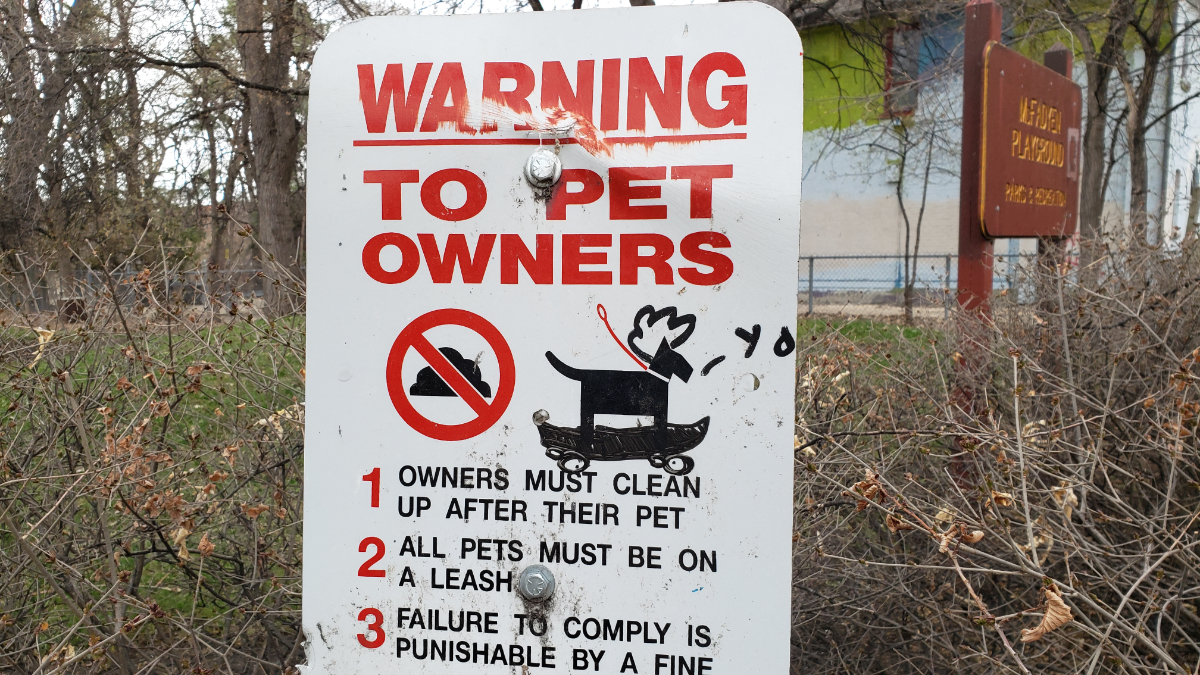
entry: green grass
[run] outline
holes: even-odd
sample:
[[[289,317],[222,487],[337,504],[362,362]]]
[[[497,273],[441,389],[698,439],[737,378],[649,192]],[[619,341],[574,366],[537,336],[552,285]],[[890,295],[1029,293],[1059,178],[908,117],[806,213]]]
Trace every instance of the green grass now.
[[[861,318],[850,320],[839,317],[803,317],[798,321],[797,336],[801,339],[810,339],[814,335],[821,335],[831,330],[835,330],[844,337],[856,343],[877,343],[940,339],[943,332],[917,326],[903,326],[892,323]]]

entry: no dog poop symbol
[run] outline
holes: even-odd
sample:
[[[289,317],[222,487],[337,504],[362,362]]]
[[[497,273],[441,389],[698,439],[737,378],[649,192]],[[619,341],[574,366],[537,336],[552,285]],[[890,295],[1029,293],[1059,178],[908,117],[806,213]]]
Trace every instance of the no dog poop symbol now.
[[[447,308],[429,312],[412,321],[395,340],[388,358],[386,374],[388,390],[395,409],[410,427],[429,438],[446,441],[466,440],[487,431],[502,416],[512,398],[515,386],[515,365],[511,349],[500,332],[484,318],[466,310]],[[492,385],[485,381],[480,366],[451,347],[435,347],[426,335],[431,329],[447,325],[461,326],[475,332],[484,339],[495,354],[499,372],[494,398]],[[462,424],[444,424],[430,420],[414,407],[410,399],[418,396],[445,397],[459,397],[476,413],[476,418]],[[428,365],[418,371],[415,382],[406,388],[403,379],[403,364],[409,349],[415,350]]]

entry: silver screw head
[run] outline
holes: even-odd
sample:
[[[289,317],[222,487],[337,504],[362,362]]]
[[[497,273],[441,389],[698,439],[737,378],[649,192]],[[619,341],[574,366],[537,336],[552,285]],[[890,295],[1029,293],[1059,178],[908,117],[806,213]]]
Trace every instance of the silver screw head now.
[[[554,593],[556,586],[555,580],[550,570],[543,566],[535,564],[528,567],[520,573],[518,581],[518,592],[527,600],[534,602],[542,602],[549,599]]]
[[[551,150],[544,148],[539,148],[529,158],[525,166],[524,173],[527,181],[535,187],[544,189],[551,187],[557,183],[561,176],[562,170],[561,162],[556,154]]]
[[[539,426],[545,423],[549,420],[550,416],[548,412],[544,409],[540,409],[534,413],[532,417],[534,423]]]

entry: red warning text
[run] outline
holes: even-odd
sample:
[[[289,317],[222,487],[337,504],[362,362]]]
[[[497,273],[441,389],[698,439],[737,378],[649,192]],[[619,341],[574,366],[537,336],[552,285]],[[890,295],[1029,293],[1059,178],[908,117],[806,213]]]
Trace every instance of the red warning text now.
[[[362,252],[362,265],[368,276],[382,284],[401,284],[415,277],[423,265],[433,284],[481,284],[498,265],[498,275],[493,271],[490,278],[502,284],[633,285],[644,283],[671,285],[677,281],[698,285],[714,285],[729,280],[734,270],[733,260],[717,250],[731,248],[730,239],[723,232],[699,231],[683,236],[678,242],[660,233],[537,234],[527,238],[516,234],[480,234],[470,242],[465,234],[416,234],[416,240],[402,233],[386,232],[369,239]],[[380,255],[390,246],[399,250],[402,262],[393,269],[384,269]],[[677,254],[682,261],[672,261]]]
[[[553,61],[532,65],[519,62],[490,62],[483,64],[482,81],[467,82],[462,63],[358,64],[357,75],[366,131],[372,134],[395,132],[436,132],[443,128],[469,134],[499,131],[500,108],[505,108],[519,116],[532,115],[535,105],[548,114],[567,112],[604,132],[621,130],[646,131],[648,116],[653,115],[660,129],[675,130],[683,128],[685,115],[699,127],[716,128],[746,125],[748,87],[744,65],[735,55],[723,51],[707,54],[685,69],[684,56],[617,58],[578,61],[573,64]],[[482,122],[472,122],[471,108],[483,110]],[[515,130],[529,130],[530,126],[519,122],[512,125]],[[710,80],[718,85],[710,99]]]
[[[642,283],[672,285],[679,282],[700,285],[717,285],[733,276],[734,262],[720,250],[732,248],[729,238],[719,231],[696,231],[676,239],[661,233],[539,234],[527,237],[515,234],[483,233],[470,240],[462,233],[410,235],[388,231],[372,237],[362,249],[362,266],[369,277],[383,284],[400,284],[414,278],[423,266],[433,283],[484,284],[490,266],[500,284],[635,285]],[[714,181],[733,178],[733,165],[695,165],[670,167],[611,167],[606,178],[589,169],[565,169],[546,203],[546,220],[568,220],[573,210],[601,201],[607,192],[609,221],[668,219],[668,205],[659,202],[664,181],[683,181],[689,186],[688,218],[713,219]],[[488,202],[487,188],[481,177],[463,168],[440,169],[423,178],[418,170],[365,170],[362,181],[380,186],[380,218],[385,221],[402,221],[407,208],[416,208],[416,201],[428,214],[445,221],[465,221],[481,214]],[[444,186],[456,182],[467,194],[461,206],[448,207],[441,197]],[[400,252],[400,265],[386,270],[380,256],[390,247]],[[395,254],[383,256],[395,263]]]
[[[698,165],[669,167],[613,167],[608,170],[609,220],[662,220],[668,217],[668,205],[648,203],[662,197],[662,182],[668,179],[688,182],[690,186],[689,218],[704,219],[713,218],[713,180],[733,178],[733,165]],[[487,186],[479,176],[466,169],[450,168],[434,172],[423,180],[418,170],[364,170],[363,183],[381,185],[381,220],[403,220],[404,195],[419,196],[422,207],[431,215],[444,221],[464,221],[480,214],[487,202]],[[605,181],[601,175],[588,169],[564,169],[547,204],[546,220],[566,220],[569,206],[593,204],[605,195]],[[448,208],[442,199],[442,190],[448,183],[457,183],[465,190],[466,200],[460,207]]]

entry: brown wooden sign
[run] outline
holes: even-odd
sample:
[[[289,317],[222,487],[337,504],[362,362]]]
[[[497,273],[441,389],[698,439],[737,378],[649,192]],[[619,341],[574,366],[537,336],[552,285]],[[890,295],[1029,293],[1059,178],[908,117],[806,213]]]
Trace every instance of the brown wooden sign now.
[[[979,205],[982,228],[985,237],[1070,237],[1076,230],[1079,197],[1080,137],[1082,103],[1081,88],[1070,79],[996,42],[989,42],[985,52],[982,121],[982,138]]]

